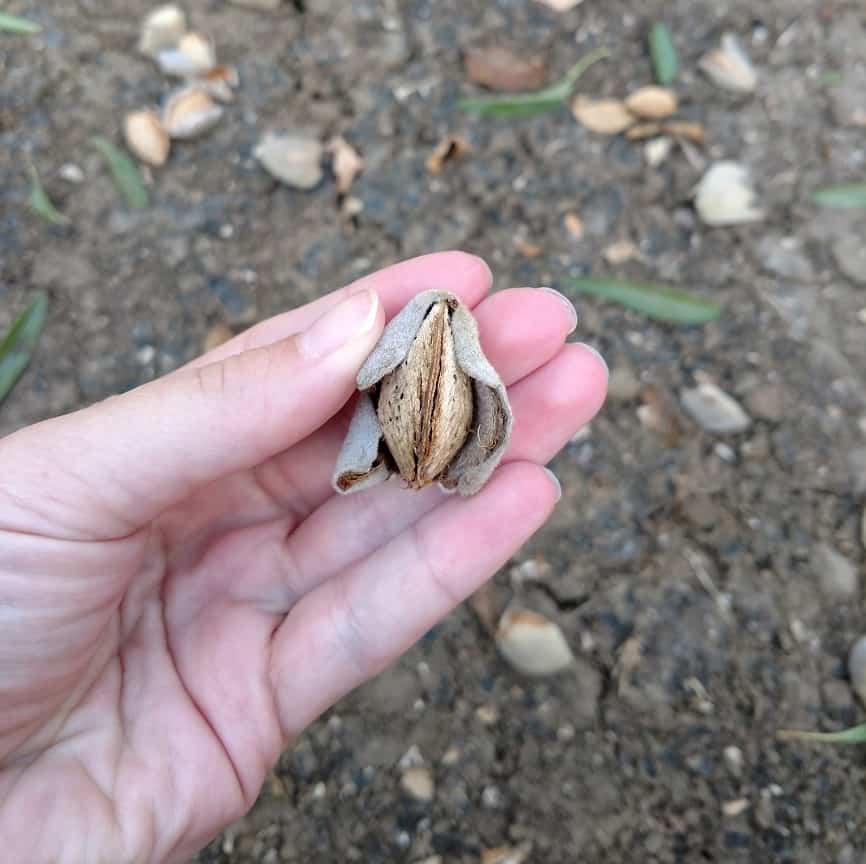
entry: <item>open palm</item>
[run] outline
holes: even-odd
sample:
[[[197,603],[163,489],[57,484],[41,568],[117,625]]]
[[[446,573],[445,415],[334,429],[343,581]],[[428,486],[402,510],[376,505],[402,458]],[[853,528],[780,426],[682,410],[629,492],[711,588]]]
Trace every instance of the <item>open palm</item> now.
[[[522,288],[487,296],[491,276],[482,261],[461,253],[442,253],[398,264],[298,310],[270,319],[172,375],[77,413],[31,427],[0,441],[0,837],[10,862],[182,862],[249,807],[282,748],[343,694],[381,670],[506,561],[552,512],[558,489],[542,466],[602,404],[606,381],[605,367],[586,346],[563,344],[575,321],[566,303],[551,292]],[[508,386],[515,415],[514,434],[503,464],[480,494],[464,500],[433,489],[413,493],[394,481],[349,497],[332,495],[330,477],[346,425],[355,374],[391,316],[416,292],[446,287],[474,308],[485,352]]]

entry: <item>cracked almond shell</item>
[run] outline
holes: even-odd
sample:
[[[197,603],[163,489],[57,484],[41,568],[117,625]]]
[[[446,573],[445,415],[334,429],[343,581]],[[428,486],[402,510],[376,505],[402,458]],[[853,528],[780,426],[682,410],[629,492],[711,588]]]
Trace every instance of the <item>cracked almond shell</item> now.
[[[410,488],[418,489],[437,483],[443,491],[472,495],[483,487],[500,461],[509,440],[513,421],[505,387],[481,350],[476,323],[469,310],[448,292],[432,290],[417,295],[388,325],[357,376],[360,396],[332,478],[335,491],[345,494],[375,485],[398,473]]]

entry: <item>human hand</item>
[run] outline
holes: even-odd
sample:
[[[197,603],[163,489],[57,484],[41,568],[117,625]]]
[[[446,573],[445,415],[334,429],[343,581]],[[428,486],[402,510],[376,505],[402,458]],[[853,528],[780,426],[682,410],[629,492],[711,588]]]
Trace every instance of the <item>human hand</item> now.
[[[328,706],[386,666],[496,571],[549,516],[557,498],[557,484],[542,467],[597,410],[605,397],[606,369],[590,348],[563,343],[574,324],[573,310],[555,294],[535,289],[507,290],[486,298],[491,276],[481,260],[461,253],[440,253],[400,263],[297,310],[272,318],[162,379],[81,411],[27,428],[0,441],[0,829],[4,860],[19,862],[157,862],[186,860],[218,831],[249,809],[280,751]],[[475,311],[485,352],[508,386],[516,423],[505,459],[485,488],[473,498],[445,497],[436,487],[413,493],[394,481],[348,497],[332,495],[330,476],[347,425],[355,375],[390,317],[415,293],[432,287],[448,288]]]

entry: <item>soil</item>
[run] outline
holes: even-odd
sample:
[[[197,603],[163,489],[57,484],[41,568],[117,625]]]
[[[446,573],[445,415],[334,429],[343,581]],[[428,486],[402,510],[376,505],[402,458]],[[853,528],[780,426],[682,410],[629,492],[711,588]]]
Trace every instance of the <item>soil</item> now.
[[[809,193],[820,185],[864,178],[864,129],[847,125],[866,53],[866,15],[862,3],[826,0],[585,2],[562,14],[532,0],[295,0],[270,13],[201,0],[186,3],[193,24],[213,34],[220,57],[240,70],[239,97],[213,132],[175,148],[168,166],[151,175],[152,206],[140,212],[124,208],[90,139],[116,133],[123,111],[155,101],[166,81],[134,48],[144,4],[130,0],[12,0],[3,7],[44,24],[40,38],[0,37],[0,327],[5,328],[38,287],[50,293],[50,316],[35,361],[0,412],[1,433],[138,385],[196,355],[209,328],[220,321],[240,328],[396,260],[436,249],[465,248],[488,259],[498,286],[551,284],[575,298],[581,319],[577,336],[600,347],[616,376],[603,414],[554,460],[565,493],[550,524],[494,580],[498,607],[513,600],[554,618],[576,652],[575,666],[549,679],[527,679],[508,666],[468,606],[457,610],[388,671],[337,705],[285,753],[252,812],[201,852],[200,862],[457,862],[479,862],[485,849],[528,844],[530,862],[796,862],[850,864],[866,861],[866,761],[862,750],[777,741],[778,728],[839,729],[864,719],[847,678],[846,653],[863,628],[861,519],[866,483],[866,312],[863,212],[818,210]],[[648,167],[641,145],[588,133],[563,109],[523,120],[482,119],[458,112],[455,100],[477,90],[462,80],[461,47],[504,41],[545,58],[554,77],[595,46],[606,45],[615,59],[593,66],[579,86],[586,95],[619,95],[650,80],[645,34],[662,17],[677,36],[683,117],[705,123],[709,144]],[[311,193],[280,187],[255,164],[252,148],[268,127],[346,138],[362,153],[366,166],[350,191],[361,212],[348,212],[330,175]],[[566,276],[607,273],[674,283],[723,302],[724,316],[702,328],[672,328],[568,290]],[[751,167],[768,218],[749,228],[710,229],[700,223],[689,200],[706,160],[734,158]],[[710,435],[678,411],[666,436],[640,422],[640,406],[671,405],[704,375],[744,405],[753,423],[740,435]],[[697,72],[697,60],[728,30],[738,33],[760,72],[758,93],[745,98],[720,91]],[[27,212],[29,158],[73,227],[53,228]],[[401,760],[427,764],[436,782],[431,801],[415,800],[400,786]],[[424,163],[437,143],[450,132],[465,136],[471,148],[430,177]],[[636,244],[640,258],[609,266],[602,251],[623,239]],[[79,166],[85,182],[64,181],[62,165]],[[584,223],[578,239],[563,221],[573,211]],[[849,562],[856,583],[829,572]]]

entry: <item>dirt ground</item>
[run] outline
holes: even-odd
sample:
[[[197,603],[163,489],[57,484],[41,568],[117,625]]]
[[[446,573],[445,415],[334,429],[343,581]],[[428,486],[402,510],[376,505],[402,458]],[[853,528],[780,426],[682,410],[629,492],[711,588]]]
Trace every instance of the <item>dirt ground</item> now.
[[[138,385],[197,354],[208,329],[220,320],[240,328],[398,259],[437,249],[464,248],[487,258],[498,286],[552,285],[568,292],[564,276],[595,273],[671,282],[723,302],[721,320],[699,329],[663,326],[601,301],[573,295],[582,321],[576,336],[601,348],[615,375],[603,413],[554,460],[565,493],[550,524],[494,580],[499,607],[513,600],[554,618],[577,655],[573,668],[547,679],[526,679],[505,663],[469,608],[457,610],[391,669],[335,707],[285,753],[252,812],[201,852],[201,862],[479,862],[487,849],[525,844],[529,862],[789,862],[866,863],[865,751],[776,741],[779,727],[838,729],[864,719],[847,679],[847,649],[863,630],[861,516],[866,485],[866,260],[866,211],[819,211],[808,196],[819,184],[864,179],[865,131],[846,125],[845,100],[866,100],[866,12],[861,1],[590,0],[559,14],[532,0],[297,0],[269,13],[203,0],[185,3],[194,25],[213,34],[220,57],[240,70],[238,98],[212,133],[176,148],[167,167],[152,174],[152,207],[134,212],[122,206],[90,138],[116,134],[123,111],[154,101],[166,90],[163,76],[133,50],[145,4],[128,0],[11,0],[3,10],[28,15],[46,28],[38,39],[0,37],[0,327],[5,327],[37,287],[50,293],[49,317],[36,360],[0,413],[0,433]],[[676,84],[685,117],[705,123],[709,144],[690,161],[678,148],[658,167],[648,167],[641,145],[588,133],[563,109],[525,120],[483,119],[459,113],[454,102],[478,89],[462,80],[461,48],[505,40],[546,58],[554,78],[592,47],[607,46],[614,59],[591,68],[580,92],[615,96],[650,80],[645,32],[662,17],[675,34],[683,67]],[[251,150],[268,127],[344,136],[362,153],[366,166],[350,191],[361,211],[347,215],[330,175],[311,193],[280,187],[257,166]],[[705,159],[736,158],[752,168],[767,219],[749,228],[707,229],[689,201]],[[710,435],[675,409],[667,436],[640,422],[639,407],[670,404],[705,375],[743,404],[753,423],[740,435]],[[738,33],[760,72],[757,94],[738,98],[713,86],[697,71],[697,60],[727,29]],[[27,212],[27,157],[37,165],[49,193],[74,227],[51,228]],[[472,149],[432,178],[424,161],[445,133],[465,134]],[[415,800],[400,785],[405,765],[422,761],[436,780],[431,800]],[[640,258],[611,266],[602,252],[618,239],[635,243]],[[585,232],[579,240],[563,224],[566,213],[579,213]],[[62,165],[80,166],[85,182],[64,181]]]

